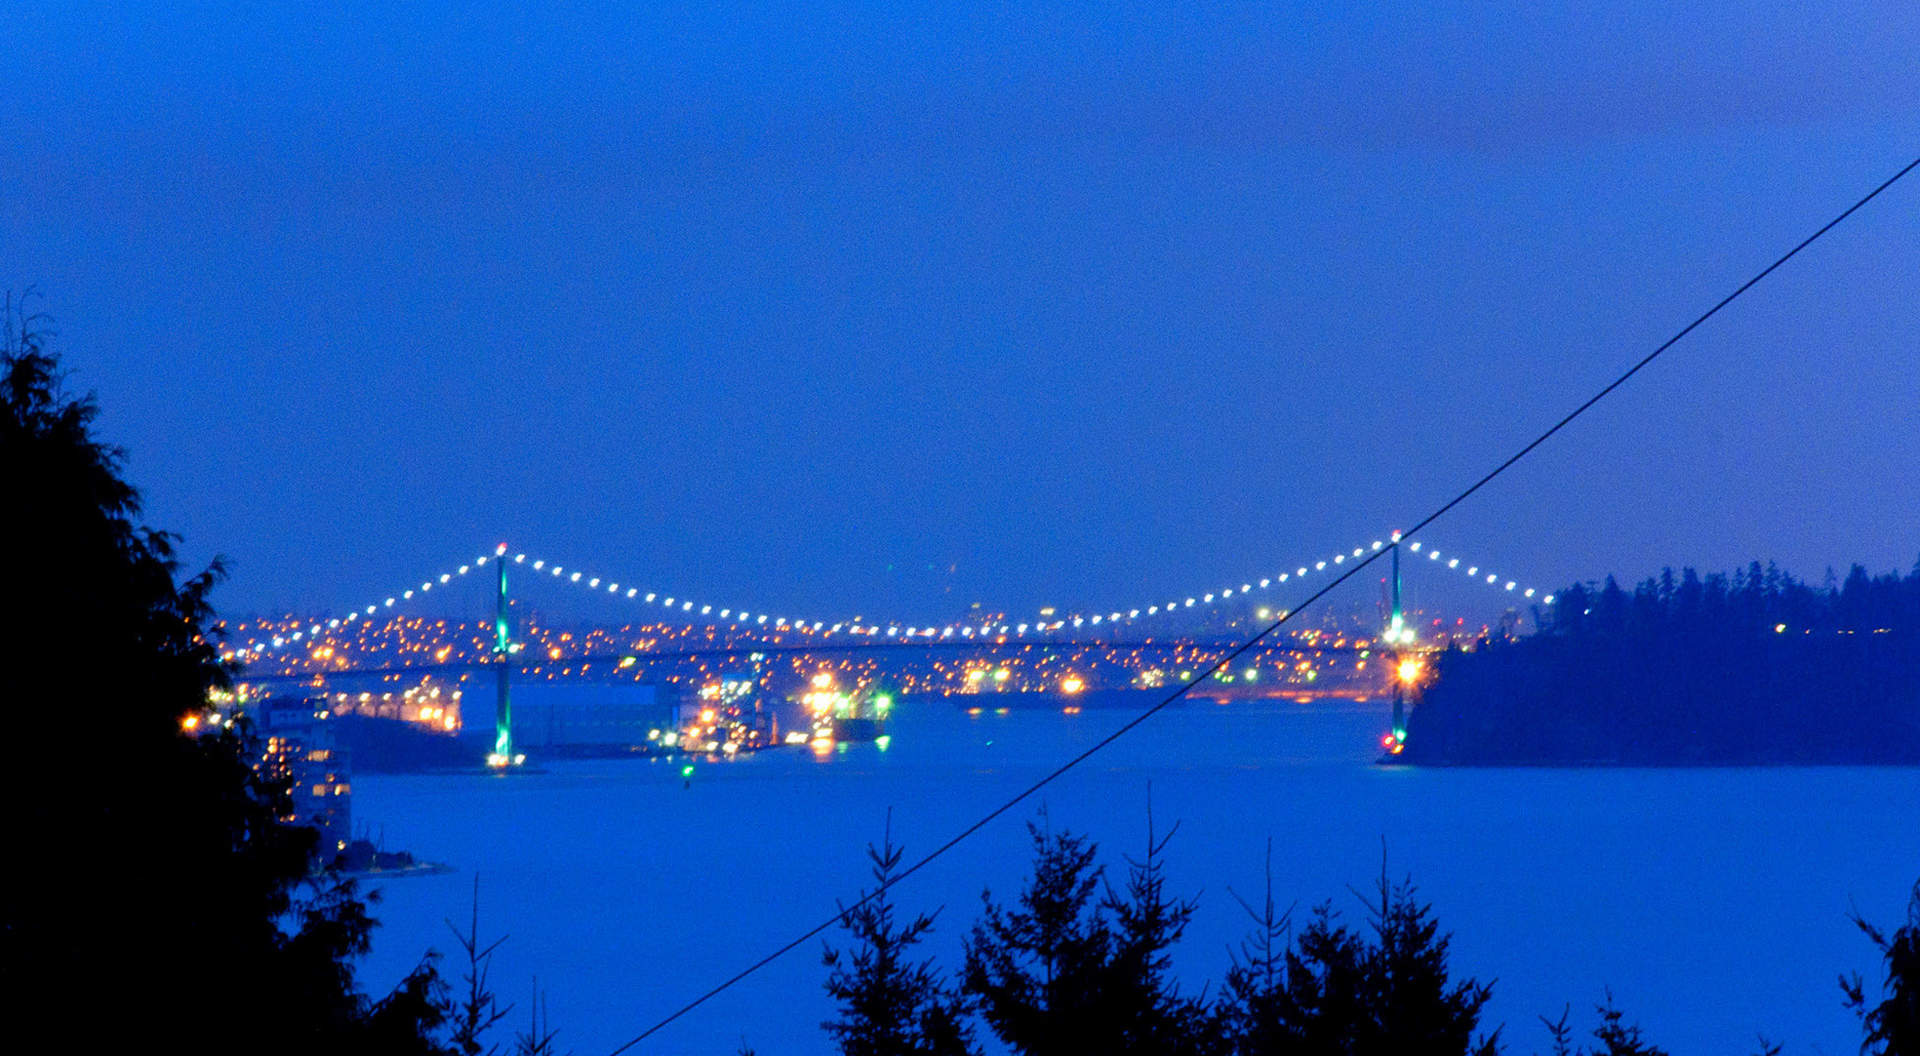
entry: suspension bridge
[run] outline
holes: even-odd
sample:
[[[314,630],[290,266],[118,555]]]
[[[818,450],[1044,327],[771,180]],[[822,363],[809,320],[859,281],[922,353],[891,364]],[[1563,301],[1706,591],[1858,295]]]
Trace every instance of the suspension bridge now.
[[[1554,597],[1460,555],[1391,535],[1229,585],[1103,610],[1075,610],[1025,621],[993,618],[925,624],[898,620],[806,618],[729,605],[637,585],[500,546],[341,616],[307,620],[230,646],[223,656],[241,666],[244,679],[252,683],[301,682],[347,677],[493,672],[496,729],[489,761],[504,766],[517,759],[512,728],[512,685],[535,661],[562,659],[557,648],[549,658],[522,656],[527,643],[515,632],[511,588],[517,580],[543,579],[632,605],[645,622],[704,629],[707,647],[670,647],[659,637],[614,649],[590,648],[566,654],[567,671],[621,671],[652,660],[724,660],[741,656],[898,654],[910,652],[982,657],[1041,646],[1057,652],[1171,654],[1232,650],[1240,642],[1180,632],[1193,616],[1242,606],[1294,583],[1337,572],[1347,563],[1387,549],[1392,569],[1382,592],[1382,626],[1370,637],[1294,640],[1263,647],[1265,652],[1382,652],[1394,667],[1393,727],[1384,744],[1392,753],[1405,740],[1405,685],[1414,681],[1419,661],[1404,658],[1425,647],[1407,619],[1402,601],[1403,561],[1459,576],[1520,601],[1551,607]],[[302,649],[329,656],[342,636],[359,631],[471,576],[492,579],[494,606],[487,639],[457,658],[444,648],[426,661],[269,671],[268,663]]]

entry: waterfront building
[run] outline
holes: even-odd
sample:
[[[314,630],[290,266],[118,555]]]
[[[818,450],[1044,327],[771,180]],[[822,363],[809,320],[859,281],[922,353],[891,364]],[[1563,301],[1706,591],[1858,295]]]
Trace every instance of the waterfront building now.
[[[285,821],[318,829],[321,837],[316,853],[325,861],[347,846],[351,836],[351,777],[349,752],[335,738],[325,698],[268,699],[255,710],[255,719],[264,748],[260,768],[267,777],[290,782],[292,811]]]

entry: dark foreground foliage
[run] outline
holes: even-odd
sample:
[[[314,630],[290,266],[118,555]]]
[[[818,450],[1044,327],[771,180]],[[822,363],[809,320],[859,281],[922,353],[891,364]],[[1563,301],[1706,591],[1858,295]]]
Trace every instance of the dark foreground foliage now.
[[[978,1052],[976,1028],[999,1043],[993,1050],[1039,1056],[1095,1053],[1140,1056],[1493,1056],[1505,1052],[1501,1031],[1481,1021],[1493,984],[1452,978],[1450,940],[1410,882],[1392,882],[1384,866],[1358,927],[1347,925],[1331,903],[1319,904],[1299,926],[1275,902],[1270,878],[1260,904],[1242,903],[1254,925],[1232,960],[1217,998],[1181,993],[1168,961],[1196,905],[1167,891],[1164,870],[1167,839],[1150,836],[1143,857],[1127,860],[1127,880],[1119,890],[1109,886],[1095,846],[1084,837],[1031,824],[1032,872],[1009,904],[984,894],[981,916],[965,936],[963,972],[950,980],[931,959],[912,953],[933,931],[933,915],[901,919],[892,894],[905,852],[890,840],[870,852],[877,887],[841,917],[850,945],[826,950],[827,990],[839,1004],[839,1016],[823,1025],[846,1056],[969,1056]],[[1845,1000],[1863,1018],[1866,1056],[1920,1056],[1920,885],[1915,886],[1907,923],[1889,935],[1861,919],[1855,922],[1884,955],[1886,975],[1877,997],[1858,976],[1841,979]],[[1541,1020],[1551,1056],[1667,1056],[1617,1004],[1609,991],[1584,1030],[1571,1024],[1571,1009]],[[1760,1038],[1755,1056],[1778,1056],[1780,1049]]]
[[[1913,1056],[1920,1053],[1920,883],[1916,883],[1910,899],[1906,923],[1889,935],[1857,915],[1854,922],[1883,955],[1885,978],[1878,999],[1859,976],[1843,977],[1840,983],[1848,1006],[1859,1014],[1867,1035],[1861,1051],[1879,1056]]]
[[[1327,904],[1298,933],[1269,897],[1254,915],[1256,928],[1231,967],[1219,998],[1181,992],[1169,962],[1197,904],[1170,893],[1164,869],[1168,835],[1154,834],[1151,824],[1143,855],[1128,860],[1120,887],[1109,884],[1095,846],[1083,836],[1030,824],[1033,872],[1010,903],[984,893],[981,916],[966,936],[961,975],[949,982],[930,960],[905,956],[933,927],[929,915],[898,923],[889,888],[903,853],[890,842],[872,854],[878,890],[842,917],[852,948],[827,952],[828,991],[840,1004],[840,1016],[825,1025],[841,1052],[853,1056],[975,1052],[970,1026],[978,1023],[1008,1051],[1028,1056],[1110,1053],[1140,1056],[1312,1056],[1382,1052],[1455,1056],[1498,1051],[1497,1037],[1480,1034],[1480,1013],[1492,990],[1474,980],[1450,981],[1447,940],[1409,883],[1389,884],[1384,873],[1363,929],[1351,930]]]
[[[843,907],[841,922],[853,943],[848,950],[826,949],[822,961],[830,970],[825,989],[841,1004],[841,1016],[823,1025],[843,1053],[853,1056],[964,1056],[974,1050],[960,1005],[929,960],[915,960],[914,949],[933,927],[934,915],[919,915],[903,920],[898,914],[889,889],[899,873],[903,850],[887,838],[879,849],[868,848],[876,887],[851,907]]]
[[[1532,637],[1440,656],[1434,681],[1412,712],[1404,760],[1413,763],[1486,765],[1592,763],[1637,765],[1798,764],[1920,764],[1920,563],[1908,575],[1871,576],[1859,566],[1819,590],[1757,561],[1732,576],[1668,570],[1627,592],[1614,581],[1567,588],[1550,609],[1536,610],[1542,629]]]
[[[10,602],[0,610],[0,693],[12,745],[0,774],[0,802],[6,803],[8,855],[0,876],[0,990],[15,1021],[86,1052],[466,1054],[495,1051],[477,1037],[494,1020],[483,978],[461,1001],[450,999],[431,952],[388,994],[371,996],[358,989],[353,964],[368,950],[375,921],[351,880],[310,873],[318,833],[287,824],[289,790],[255,772],[260,748],[242,725],[199,736],[185,734],[182,720],[205,710],[210,691],[229,685],[210,627],[209,592],[222,576],[220,563],[183,578],[173,536],[142,524],[140,496],[123,476],[123,452],[95,438],[93,400],[68,396],[42,333],[8,300],[0,333],[0,553],[6,554]],[[528,1045],[551,1047],[551,1034],[538,1026]]]

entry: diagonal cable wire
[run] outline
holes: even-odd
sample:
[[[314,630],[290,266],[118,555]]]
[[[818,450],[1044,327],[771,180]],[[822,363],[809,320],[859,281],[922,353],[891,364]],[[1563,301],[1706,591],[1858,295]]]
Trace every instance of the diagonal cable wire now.
[[[1698,327],[1920,165],[1920,158],[1916,158],[1730,293],[1519,450],[1402,533],[1396,543],[1403,542],[1461,504],[1620,387]],[[1023,789],[902,871],[888,886],[907,879],[1074,768],[1148,720],[1252,648],[1290,620],[1387,553],[1388,549],[1372,552],[1157,703]],[[881,889],[866,894],[677,1009],[608,1054],[618,1056],[755,972],[837,924],[847,913],[881,895]]]

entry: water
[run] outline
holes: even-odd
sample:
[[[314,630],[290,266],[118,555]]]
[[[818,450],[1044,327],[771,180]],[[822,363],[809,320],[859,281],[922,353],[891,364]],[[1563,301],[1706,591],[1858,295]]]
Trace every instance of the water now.
[[[1170,708],[1042,793],[1051,824],[1093,835],[1114,867],[1144,845],[1149,792],[1160,829],[1179,821],[1169,866],[1174,885],[1202,903],[1175,963],[1193,988],[1219,978],[1248,921],[1230,892],[1257,900],[1270,838],[1276,898],[1305,910],[1328,898],[1356,922],[1385,852],[1393,875],[1410,874],[1453,939],[1454,972],[1497,981],[1487,1024],[1505,1023],[1509,1052],[1545,1050],[1538,1018],[1571,1006],[1583,1027],[1607,988],[1653,1041],[1677,1053],[1752,1052],[1759,1033],[1795,1052],[1854,1054],[1861,1036],[1834,980],[1856,970],[1877,982],[1878,957],[1847,919],[1853,908],[1888,927],[1901,921],[1920,866],[1920,772],[1896,768],[1403,770],[1369,765],[1386,716],[1381,705],[1244,703]],[[483,935],[507,934],[492,979],[521,1030],[536,975],[563,1047],[585,1056],[609,1051],[713,984],[824,918],[867,880],[864,848],[888,823],[911,854],[928,849],[1137,713],[964,712],[919,704],[896,716],[890,746],[849,745],[821,759],[800,748],[702,766],[684,789],[677,764],[609,760],[552,764],[546,773],[511,777],[363,776],[356,781],[355,822],[383,834],[387,845],[458,866],[459,873],[383,884],[376,948],[362,976],[370,987],[388,985],[427,948],[454,949],[446,918],[464,922],[477,869]],[[815,940],[644,1043],[635,1052],[732,1054],[744,1039],[766,1056],[827,1052],[819,1022],[830,1014]],[[1022,806],[897,890],[905,909],[942,911],[930,952],[952,967],[984,886],[1005,898],[1017,891],[1029,858]]]

